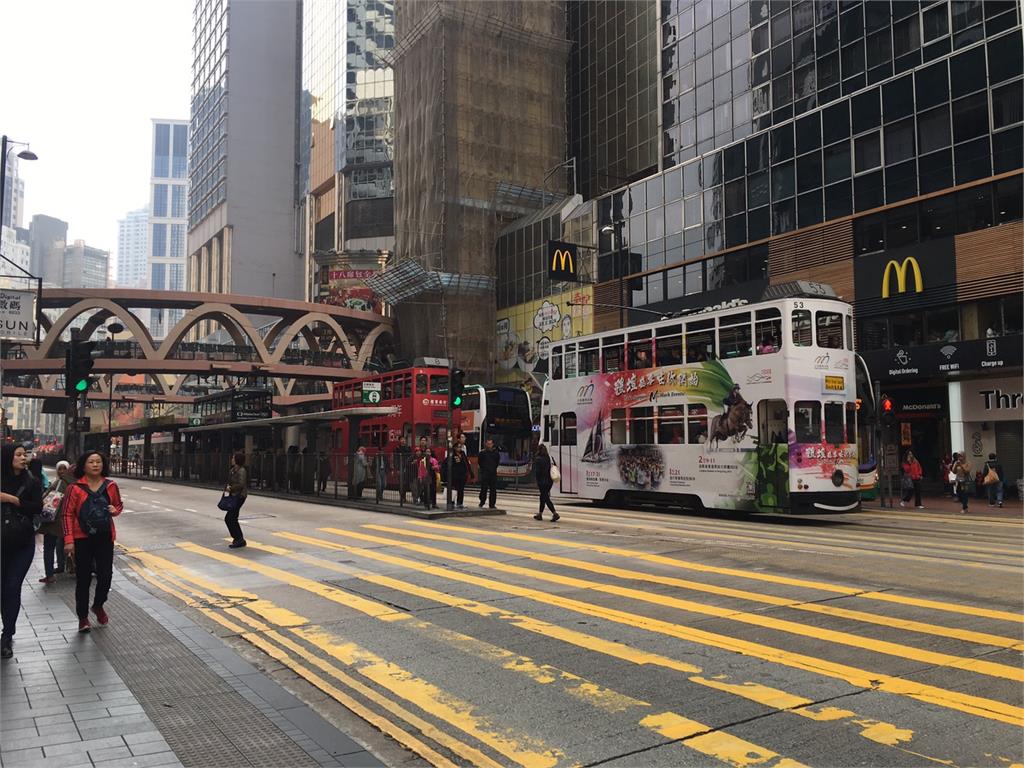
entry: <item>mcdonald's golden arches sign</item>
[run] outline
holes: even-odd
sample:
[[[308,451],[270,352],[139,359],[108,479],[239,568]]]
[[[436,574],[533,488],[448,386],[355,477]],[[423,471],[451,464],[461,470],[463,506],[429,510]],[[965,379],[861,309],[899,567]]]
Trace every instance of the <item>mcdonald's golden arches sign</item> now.
[[[921,293],[924,289],[922,274],[920,266],[915,256],[907,256],[900,262],[892,258],[887,262],[882,276],[881,293],[881,298],[889,298],[891,294],[891,277],[896,276],[896,292],[900,294],[905,293],[908,289],[908,273],[913,279],[914,293]]]
[[[579,249],[576,244],[553,240],[548,240],[548,273],[551,280],[568,281],[579,281]]]

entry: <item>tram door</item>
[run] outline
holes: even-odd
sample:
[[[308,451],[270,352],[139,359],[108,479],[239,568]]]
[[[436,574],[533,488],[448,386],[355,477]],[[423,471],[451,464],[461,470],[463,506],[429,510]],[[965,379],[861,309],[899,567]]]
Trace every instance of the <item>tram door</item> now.
[[[577,475],[578,452],[577,437],[577,418],[575,412],[567,412],[560,415],[560,421],[558,455],[558,464],[560,472],[560,493],[579,493],[575,486]]]
[[[788,507],[789,489],[788,452],[788,410],[785,400],[766,400],[759,401],[757,409],[758,445],[758,464],[755,491],[758,503],[763,507]]]

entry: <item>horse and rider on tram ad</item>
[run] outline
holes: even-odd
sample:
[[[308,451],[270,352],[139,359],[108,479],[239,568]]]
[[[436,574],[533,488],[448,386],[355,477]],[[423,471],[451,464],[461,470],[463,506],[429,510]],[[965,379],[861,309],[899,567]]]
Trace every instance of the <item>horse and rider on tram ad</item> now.
[[[714,416],[709,425],[706,447],[710,449],[713,444],[731,438],[737,443],[744,438],[748,430],[753,428],[752,419],[752,407],[743,397],[740,391],[740,385],[734,383],[731,389],[722,402],[725,409],[725,413]]]

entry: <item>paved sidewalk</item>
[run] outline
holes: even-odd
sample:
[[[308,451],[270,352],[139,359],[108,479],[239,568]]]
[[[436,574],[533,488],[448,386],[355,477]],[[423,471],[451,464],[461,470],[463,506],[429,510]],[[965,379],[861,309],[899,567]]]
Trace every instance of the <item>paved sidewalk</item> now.
[[[23,607],[15,639],[15,658],[0,663],[0,764],[6,768],[41,766],[116,768],[161,766],[329,766],[379,768],[383,763],[237,654],[232,648],[167,604],[116,574],[108,605],[111,625],[79,635],[74,610],[74,578],[62,575],[54,585],[39,585],[41,556],[37,558],[23,588]]]
[[[989,506],[987,497],[978,498],[972,495],[968,501],[968,510],[964,517],[980,517],[1014,520],[1020,520],[1024,514],[1024,504],[1015,497],[1005,497],[1003,507]],[[961,516],[961,505],[957,499],[936,494],[922,494],[923,509],[916,509],[911,502],[905,507],[899,507],[899,494],[898,490],[892,506],[892,510],[941,515]],[[881,508],[881,503],[878,499],[863,502],[864,510],[876,510]]]

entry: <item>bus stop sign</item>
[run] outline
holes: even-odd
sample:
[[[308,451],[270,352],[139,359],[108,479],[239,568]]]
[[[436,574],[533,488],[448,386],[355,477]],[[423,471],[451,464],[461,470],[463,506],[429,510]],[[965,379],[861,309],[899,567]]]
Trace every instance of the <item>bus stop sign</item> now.
[[[379,404],[382,398],[381,387],[381,382],[362,382],[362,403],[373,405]]]

